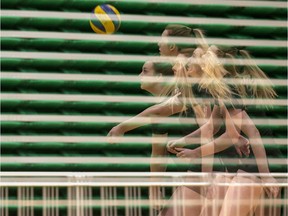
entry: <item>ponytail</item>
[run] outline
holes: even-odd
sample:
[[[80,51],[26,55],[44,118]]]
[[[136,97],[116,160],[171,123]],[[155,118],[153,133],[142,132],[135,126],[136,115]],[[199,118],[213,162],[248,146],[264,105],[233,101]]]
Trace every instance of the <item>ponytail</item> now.
[[[266,75],[256,64],[251,57],[248,52],[244,50],[239,50],[240,54],[247,60],[248,60],[248,64],[245,65],[243,69],[243,75],[247,75],[251,77],[252,79],[256,79],[256,85],[252,85],[251,88],[251,92],[253,97],[258,98],[274,99],[277,95],[278,94],[274,91],[272,82],[271,81]],[[261,84],[264,80],[265,84]]]
[[[235,64],[235,59],[233,55],[228,52],[226,54],[225,52],[225,57],[231,59],[233,64],[226,66],[226,70],[228,70],[230,74],[231,77],[237,79],[241,81],[240,83],[234,85],[235,89],[240,96],[243,97],[247,97],[247,93],[246,89],[247,85],[245,83],[245,76],[241,75],[237,70],[236,68],[237,68]]]
[[[218,98],[225,99],[230,99],[231,97],[231,91],[229,87],[223,82],[223,78],[227,72],[217,57],[215,53],[209,50],[201,57],[203,62],[201,66],[202,71],[204,72],[203,75],[200,80],[200,87],[208,90],[212,96],[216,99]]]
[[[209,46],[204,36],[204,32],[200,29],[193,29],[193,31],[194,33],[199,46],[205,51],[207,51],[209,47]]]

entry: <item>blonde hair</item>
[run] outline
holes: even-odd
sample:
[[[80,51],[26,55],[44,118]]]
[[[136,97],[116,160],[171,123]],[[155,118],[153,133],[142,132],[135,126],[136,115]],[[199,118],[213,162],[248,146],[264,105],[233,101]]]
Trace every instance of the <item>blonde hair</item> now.
[[[200,47],[204,53],[201,57],[201,59],[199,63],[203,73],[201,78],[199,86],[203,89],[207,89],[213,98],[231,99],[231,91],[228,85],[223,82],[223,78],[228,72],[221,63],[218,58],[219,53],[221,52],[219,48],[213,45],[209,47],[204,35],[203,31],[199,29],[193,29],[197,41]]]
[[[251,91],[252,95],[253,96],[257,98],[263,98],[272,99],[276,97],[277,93],[274,91],[272,82],[271,81],[268,77],[257,65],[253,60],[248,52],[244,50],[239,50],[240,54],[247,60],[248,60],[248,64],[245,64],[242,74],[248,76],[249,76],[253,79],[263,79],[265,82],[265,84],[260,84],[258,80],[257,81],[256,85],[254,85],[250,86]]]
[[[246,89],[245,78],[247,78],[248,77],[243,74],[240,74],[237,69],[235,61],[235,57],[231,54],[229,52],[225,53],[225,57],[230,59],[232,60],[232,64],[226,66],[226,71],[227,69],[230,73],[230,76],[233,78],[240,80],[240,83],[236,84],[233,84],[235,88],[235,90],[238,91],[234,93],[238,93],[241,97],[247,97],[247,93]]]
[[[207,51],[209,47],[209,46],[206,40],[204,35],[204,31],[200,29],[193,29],[194,35],[195,33],[196,41],[197,43],[198,41],[198,45],[205,51]]]
[[[202,64],[201,62],[201,69],[203,73],[200,80],[199,84],[200,88],[205,89],[207,89],[214,99],[230,99],[231,97],[231,91],[228,85],[224,83],[223,77],[229,72],[227,71],[226,71],[224,67],[217,57],[217,55],[213,52],[209,50],[201,57]]]
[[[170,85],[166,86],[162,92],[163,97],[164,96],[168,96],[168,95],[172,96],[177,95],[177,96],[183,107],[183,112],[187,112],[185,111],[190,107],[191,107],[197,116],[201,118],[204,118],[205,116],[204,112],[202,108],[196,101],[190,84],[188,79],[188,75],[186,66],[187,62],[182,58],[178,59],[176,63],[177,64],[179,64],[180,68],[176,73],[174,76],[174,81],[172,85]],[[173,107],[173,102],[172,105]]]

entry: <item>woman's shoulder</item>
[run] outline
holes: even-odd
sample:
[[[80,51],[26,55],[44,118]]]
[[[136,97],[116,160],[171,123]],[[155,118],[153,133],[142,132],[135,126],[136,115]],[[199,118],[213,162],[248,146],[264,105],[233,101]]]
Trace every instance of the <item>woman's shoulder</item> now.
[[[180,98],[181,94],[180,90],[179,89],[175,89],[169,96],[164,99],[164,101],[163,101],[159,104],[166,105],[181,105],[182,103]]]

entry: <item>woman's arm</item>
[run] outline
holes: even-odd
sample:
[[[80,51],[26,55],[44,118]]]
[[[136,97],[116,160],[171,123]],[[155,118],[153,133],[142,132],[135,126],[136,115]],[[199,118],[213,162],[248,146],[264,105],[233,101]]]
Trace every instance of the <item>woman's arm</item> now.
[[[265,173],[270,174],[266,152],[263,143],[260,132],[257,128],[254,123],[246,112],[243,112],[243,119],[245,120],[245,124],[243,124],[243,126],[242,131],[254,142],[251,142],[252,151],[253,151],[256,161],[258,167],[259,173]],[[264,188],[268,193],[269,196],[277,197],[277,196],[279,192],[279,187],[277,186],[269,186],[271,187],[266,187]],[[270,183],[277,183],[276,179],[275,179],[271,176],[267,175],[269,176],[262,178],[263,182]]]
[[[177,156],[181,157],[185,157],[196,158],[209,156],[222,151],[228,148],[233,145],[231,137],[230,137],[228,132],[226,130],[226,132],[221,135],[221,136],[214,140],[193,150],[181,148],[177,150],[182,152],[178,152]],[[249,141],[247,144],[246,140],[239,139],[239,142],[243,142],[243,145],[241,149],[242,152],[249,155]],[[241,112],[234,116],[233,115],[233,120],[236,120],[237,122],[234,123],[237,124],[241,123],[241,122],[237,120],[238,118],[242,119],[242,112]],[[241,124],[238,128],[242,128]]]
[[[195,131],[177,140],[173,140],[169,142],[168,141],[167,148],[169,152],[175,153],[175,151],[173,151],[175,147],[183,147],[187,145],[193,144],[197,144],[201,143],[201,134],[204,133],[208,135],[207,140],[211,138],[211,134],[213,134],[217,133],[223,121],[221,115],[219,106],[215,105],[208,121]]]
[[[129,131],[145,125],[153,123],[152,122],[152,117],[155,116],[166,117],[180,112],[183,111],[183,105],[181,104],[173,104],[165,102],[160,104],[154,105],[146,109],[134,117],[131,118],[123,122],[112,128],[109,132],[107,136],[113,137],[118,136],[124,136],[122,135]],[[114,142],[110,140],[111,144],[112,143]],[[146,117],[145,119],[143,118]]]

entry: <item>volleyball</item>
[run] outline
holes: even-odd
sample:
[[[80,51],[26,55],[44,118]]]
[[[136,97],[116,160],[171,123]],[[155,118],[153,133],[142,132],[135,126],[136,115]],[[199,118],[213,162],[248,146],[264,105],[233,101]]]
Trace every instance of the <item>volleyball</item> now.
[[[90,21],[90,25],[93,31],[99,34],[111,34],[116,32],[119,28],[121,24],[121,17],[119,11],[113,6],[109,4],[103,4],[95,7],[92,12]]]

